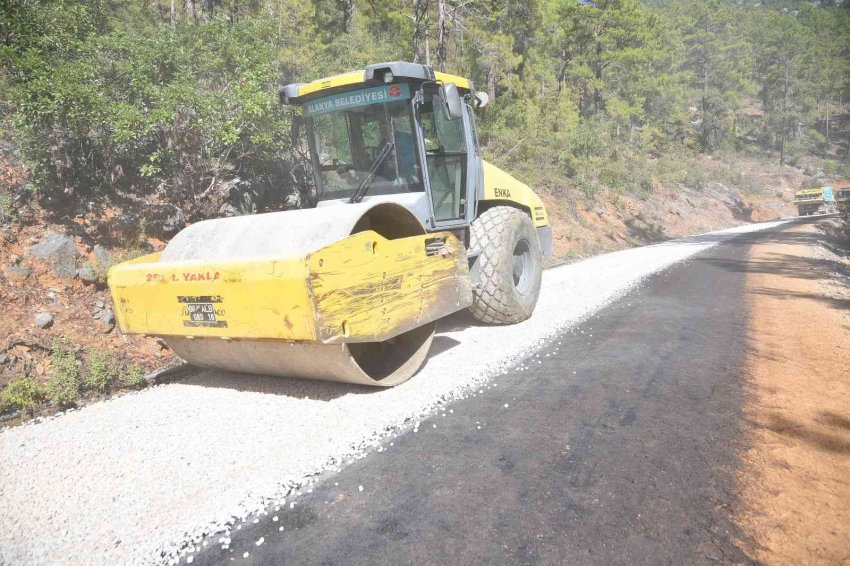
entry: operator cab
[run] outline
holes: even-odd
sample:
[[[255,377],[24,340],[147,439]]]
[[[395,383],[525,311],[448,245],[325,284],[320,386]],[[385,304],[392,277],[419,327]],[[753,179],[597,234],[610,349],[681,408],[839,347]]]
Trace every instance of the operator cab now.
[[[466,79],[434,72],[432,68],[424,65],[395,62],[369,66],[365,71],[357,71],[305,84],[288,85],[281,90],[281,102],[302,106],[320,206],[340,202],[358,202],[367,195],[372,198],[388,195],[420,194],[422,198],[395,197],[408,202],[421,202],[421,209],[420,220],[431,229],[467,224],[474,218],[474,191],[481,177],[474,136],[474,118],[463,101],[479,106],[486,104],[486,95],[473,95],[471,83]]]

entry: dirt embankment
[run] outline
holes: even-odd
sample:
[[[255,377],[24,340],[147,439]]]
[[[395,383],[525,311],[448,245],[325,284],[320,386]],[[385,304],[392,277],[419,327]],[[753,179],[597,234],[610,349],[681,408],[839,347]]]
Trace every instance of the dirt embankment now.
[[[745,509],[737,518],[754,544],[747,550],[758,561],[779,564],[846,564],[850,559],[850,260],[841,257],[840,241],[825,234],[834,220],[814,224],[805,224],[777,235],[774,241],[753,248],[747,279],[748,304],[751,313],[748,368],[751,379],[752,398],[746,410],[753,427],[751,447],[744,456],[746,464],[739,478]]]
[[[555,264],[603,253],[726,228],[754,222],[764,222],[797,215],[793,202],[794,193],[801,188],[820,181],[790,168],[768,167],[757,161],[742,160],[734,164],[740,174],[741,185],[728,185],[711,181],[699,188],[690,188],[682,185],[670,186],[654,181],[649,194],[634,194],[605,190],[588,199],[572,192],[565,196],[542,193],[553,227],[554,254],[551,263]],[[706,157],[702,166],[708,169],[726,166],[721,160]]]

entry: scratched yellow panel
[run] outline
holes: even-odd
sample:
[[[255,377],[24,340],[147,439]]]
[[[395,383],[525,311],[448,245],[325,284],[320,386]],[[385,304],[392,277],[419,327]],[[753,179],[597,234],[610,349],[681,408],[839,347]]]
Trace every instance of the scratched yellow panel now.
[[[325,343],[382,341],[471,305],[472,296],[466,252],[461,242],[450,233],[437,233],[388,241],[371,230],[347,238],[311,254],[309,261],[311,289],[316,308],[320,340]],[[445,241],[445,245],[436,255],[426,255],[426,243],[440,238]]]
[[[206,261],[158,262],[159,253],[114,266],[109,272],[109,285],[119,326],[124,333],[164,336],[222,337],[252,339],[316,340],[314,309],[308,294],[305,258],[282,260],[253,258],[249,261]]]

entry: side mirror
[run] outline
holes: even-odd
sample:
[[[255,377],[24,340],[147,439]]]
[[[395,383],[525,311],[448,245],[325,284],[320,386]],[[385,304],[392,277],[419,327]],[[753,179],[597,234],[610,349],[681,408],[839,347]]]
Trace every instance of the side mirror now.
[[[490,101],[489,95],[485,92],[476,92],[473,96],[473,103],[476,108],[483,108],[489,105]]]
[[[449,120],[454,120],[462,117],[462,102],[456,84],[451,82],[449,83],[443,83],[440,88],[440,96],[446,118]]]

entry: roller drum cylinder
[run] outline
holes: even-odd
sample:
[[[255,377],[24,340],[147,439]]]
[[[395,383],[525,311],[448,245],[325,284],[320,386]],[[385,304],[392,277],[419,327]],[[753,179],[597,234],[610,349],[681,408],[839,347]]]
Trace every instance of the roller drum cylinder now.
[[[167,337],[168,344],[180,357],[193,365],[236,372],[262,374],[380,386],[396,385],[412,377],[426,359],[437,324],[432,322],[385,341],[378,343],[323,344],[316,342],[289,342],[261,340]],[[424,234],[424,229],[414,215],[402,206],[387,202],[375,205],[364,203],[204,221],[193,225],[179,233],[168,245],[160,257],[160,262],[199,260],[209,261],[266,256],[286,258],[303,256],[357,232],[371,229],[390,239]]]

